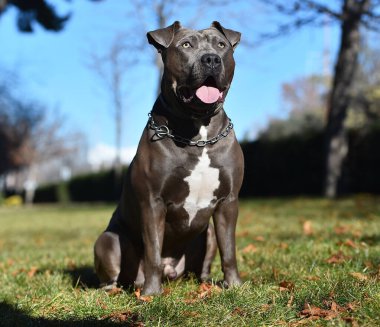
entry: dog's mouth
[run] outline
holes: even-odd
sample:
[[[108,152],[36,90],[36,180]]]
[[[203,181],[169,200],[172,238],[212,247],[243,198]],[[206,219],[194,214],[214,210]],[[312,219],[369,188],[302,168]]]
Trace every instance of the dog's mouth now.
[[[205,104],[213,104],[219,102],[223,102],[224,98],[224,91],[219,89],[217,85],[216,80],[210,75],[200,86],[194,89],[187,87],[180,87],[178,92],[181,99],[184,103],[189,103],[195,99],[195,98]]]

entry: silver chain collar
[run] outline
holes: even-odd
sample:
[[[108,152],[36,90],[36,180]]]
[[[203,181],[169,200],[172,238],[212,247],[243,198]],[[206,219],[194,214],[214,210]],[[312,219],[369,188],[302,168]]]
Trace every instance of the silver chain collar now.
[[[176,142],[191,146],[203,147],[207,145],[211,145],[217,143],[221,139],[227,137],[233,128],[233,124],[230,118],[228,118],[228,124],[226,128],[220,133],[214,137],[210,139],[206,140],[199,140],[195,141],[176,135],[172,134],[167,125],[157,125],[153,119],[151,112],[148,115],[149,119],[148,120],[148,127],[155,131],[155,135],[160,139],[166,138],[167,137],[174,140]]]

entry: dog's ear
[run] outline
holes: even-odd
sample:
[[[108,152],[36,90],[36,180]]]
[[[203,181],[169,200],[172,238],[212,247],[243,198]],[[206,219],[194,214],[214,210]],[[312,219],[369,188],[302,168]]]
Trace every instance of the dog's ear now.
[[[239,32],[224,28],[218,21],[214,21],[211,25],[211,27],[213,27],[217,29],[219,31],[225,36],[233,48],[234,49],[236,48],[240,41],[241,35],[241,33]]]
[[[172,41],[173,41],[174,35],[180,28],[181,30],[181,25],[179,21],[175,21],[173,24],[165,28],[160,29],[152,31],[147,33],[148,42],[154,46],[157,50],[159,52],[163,52],[161,51],[167,48],[168,48]]]

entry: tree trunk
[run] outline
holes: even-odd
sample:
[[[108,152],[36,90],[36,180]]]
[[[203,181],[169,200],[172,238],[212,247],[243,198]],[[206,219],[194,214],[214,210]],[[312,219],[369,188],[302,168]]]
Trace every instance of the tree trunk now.
[[[334,76],[328,110],[327,124],[325,133],[326,141],[325,145],[326,161],[326,170],[324,194],[330,198],[335,198],[338,193],[338,186],[341,179],[343,164],[348,152],[348,138],[346,129],[344,124],[348,108],[351,100],[352,84],[356,70],[360,45],[360,26],[363,13],[367,9],[371,0],[345,0],[343,4],[340,47],[334,73]]]

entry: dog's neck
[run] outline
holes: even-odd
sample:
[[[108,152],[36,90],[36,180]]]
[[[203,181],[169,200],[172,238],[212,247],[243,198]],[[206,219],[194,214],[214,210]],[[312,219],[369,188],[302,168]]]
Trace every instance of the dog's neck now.
[[[166,125],[174,133],[190,140],[200,134],[201,127],[204,126],[208,131],[208,136],[215,136],[219,133],[221,128],[225,127],[228,122],[228,118],[224,112],[222,103],[218,106],[217,110],[214,110],[212,114],[201,116],[190,116],[185,112],[181,112],[180,110],[173,108],[166,102],[164,97],[160,94],[155,103],[152,112],[155,116],[156,123]]]

